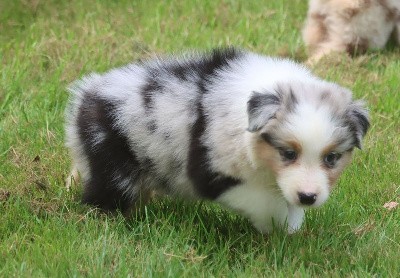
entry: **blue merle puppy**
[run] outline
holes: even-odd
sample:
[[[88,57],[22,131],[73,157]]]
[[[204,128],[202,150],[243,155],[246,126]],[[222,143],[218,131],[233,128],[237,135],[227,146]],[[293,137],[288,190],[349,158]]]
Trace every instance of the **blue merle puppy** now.
[[[350,91],[333,83],[321,80],[304,67],[289,60],[268,57],[232,48],[214,50],[205,54],[192,54],[178,58],[172,57],[135,63],[100,74],[91,74],[76,82],[69,89],[72,95],[66,114],[66,141],[73,160],[72,172],[68,183],[81,177],[84,188],[83,202],[108,211],[128,211],[145,197],[155,192],[192,199],[212,200],[249,218],[256,228],[264,233],[270,232],[275,224],[292,233],[300,228],[304,218],[304,209],[324,204],[339,175],[350,161],[354,147],[361,148],[361,142],[369,126],[368,114],[362,102],[353,100]]]

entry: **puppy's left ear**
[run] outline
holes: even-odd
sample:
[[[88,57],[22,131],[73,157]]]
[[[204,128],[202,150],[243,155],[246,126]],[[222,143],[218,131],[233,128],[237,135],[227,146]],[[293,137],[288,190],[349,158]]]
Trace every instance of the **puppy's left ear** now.
[[[247,103],[247,107],[248,119],[249,125],[247,130],[251,132],[255,132],[261,129],[270,119],[274,117],[276,113],[280,106],[280,99],[279,95],[272,93],[262,93],[254,92]]]
[[[368,111],[365,107],[364,101],[354,101],[350,106],[347,112],[348,126],[349,124],[350,131],[354,133],[355,142],[355,146],[361,149],[362,147],[362,140],[368,130],[370,126],[369,116]]]

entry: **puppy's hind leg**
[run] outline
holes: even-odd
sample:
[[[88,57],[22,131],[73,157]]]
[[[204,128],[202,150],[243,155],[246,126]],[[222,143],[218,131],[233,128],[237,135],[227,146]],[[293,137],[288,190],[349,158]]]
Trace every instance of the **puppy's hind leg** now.
[[[77,122],[79,135],[84,155],[88,165],[88,173],[84,178],[84,189],[82,201],[84,203],[95,206],[105,211],[114,211],[118,209],[124,212],[132,206],[140,190],[140,184],[139,179],[141,175],[141,166],[125,135],[124,131],[117,126],[115,122],[115,117],[117,114],[116,104],[109,100],[102,99],[93,94],[88,94],[81,105]]]

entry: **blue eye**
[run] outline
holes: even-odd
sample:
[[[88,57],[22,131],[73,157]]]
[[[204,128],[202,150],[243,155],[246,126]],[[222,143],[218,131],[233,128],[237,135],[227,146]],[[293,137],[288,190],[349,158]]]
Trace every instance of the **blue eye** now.
[[[324,162],[327,167],[332,168],[336,165],[337,161],[341,158],[342,154],[334,152],[329,152],[324,158]]]
[[[288,161],[294,161],[296,160],[298,155],[296,151],[289,149],[282,149],[279,151],[281,156],[282,156],[283,160]]]

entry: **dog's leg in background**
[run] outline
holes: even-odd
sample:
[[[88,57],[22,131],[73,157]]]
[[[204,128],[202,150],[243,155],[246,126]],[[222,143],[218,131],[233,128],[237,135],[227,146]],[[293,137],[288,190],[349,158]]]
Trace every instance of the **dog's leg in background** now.
[[[396,24],[395,29],[395,31],[397,43],[400,47],[400,19],[399,19]]]
[[[330,33],[327,26],[325,22],[327,16],[316,11],[314,12],[309,12],[307,20],[303,30],[303,37],[304,41],[309,53],[309,58],[306,63],[312,65],[320,60],[324,56],[332,52],[346,52],[346,46],[339,35]]]
[[[325,16],[317,12],[312,12],[310,11],[303,30],[303,37],[304,41],[309,53],[309,56],[313,56],[312,60],[318,60],[324,55],[320,53],[321,43],[324,41],[327,35],[327,29],[324,22]]]

